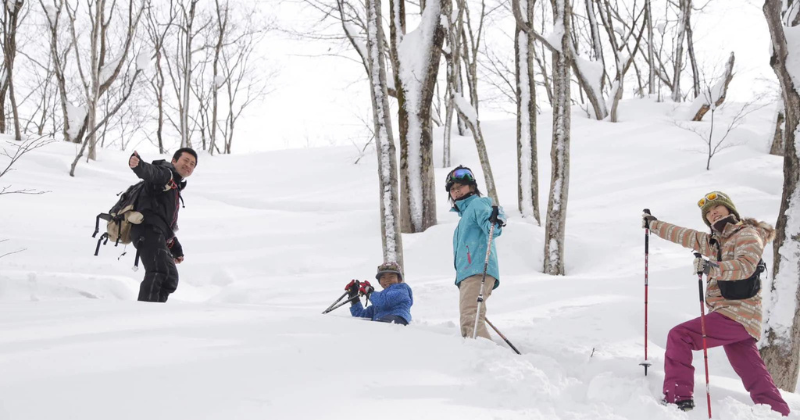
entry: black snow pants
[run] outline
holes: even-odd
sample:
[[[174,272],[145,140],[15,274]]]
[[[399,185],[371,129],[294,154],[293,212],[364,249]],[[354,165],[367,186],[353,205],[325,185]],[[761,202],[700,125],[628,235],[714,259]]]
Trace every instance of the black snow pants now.
[[[140,287],[138,301],[155,302],[166,302],[170,293],[174,292],[177,288],[179,279],[177,268],[172,255],[167,245],[165,237],[161,230],[151,225],[133,225],[131,232],[131,239],[138,251],[140,260],[145,269],[145,275]]]

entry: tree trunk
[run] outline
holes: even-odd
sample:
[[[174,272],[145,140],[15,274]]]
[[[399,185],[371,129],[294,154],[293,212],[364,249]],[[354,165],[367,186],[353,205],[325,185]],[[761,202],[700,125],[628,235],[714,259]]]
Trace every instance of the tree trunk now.
[[[444,129],[443,162],[443,167],[447,168],[451,166],[451,148],[452,126],[453,115],[457,115],[459,125],[461,120],[455,110],[455,95],[462,96],[461,85],[461,76],[460,67],[461,63],[460,34],[463,27],[463,13],[464,9],[460,2],[456,1],[458,9],[455,22],[452,21],[452,14],[448,14],[449,19],[448,37],[449,57],[447,60],[447,92]]]
[[[790,51],[785,34],[786,28],[782,22],[789,22],[789,28],[796,28],[798,23],[797,7],[793,8],[793,16],[785,16],[781,0],[766,0],[762,8],[768,24],[772,42],[771,65],[780,83],[785,110],[784,184],[780,210],[776,228],[776,238],[773,245],[775,258],[773,266],[772,303],[765,317],[765,343],[761,349],[761,355],[776,385],[787,392],[794,392],[797,384],[800,350],[800,287],[798,280],[800,269],[800,224],[796,223],[800,215],[800,192],[797,187],[800,176],[800,158],[795,143],[796,130],[800,121],[800,96],[791,75],[799,70],[787,67]],[[781,314],[793,314],[792,320],[785,319]]]
[[[693,44],[693,32],[691,26],[691,20],[692,0],[686,0],[687,6],[686,5],[685,22],[686,39],[687,43],[687,50],[692,70],[693,82],[693,88],[694,96],[697,97],[700,93],[700,77]]]
[[[675,48],[674,61],[672,95],[672,100],[675,102],[681,102],[682,97],[681,96],[680,84],[681,72],[683,64],[683,46],[685,35],[686,21],[688,13],[686,9],[690,0],[680,0],[680,5],[678,23],[678,31]]]
[[[785,111],[783,106],[783,102],[781,101],[776,117],[775,130],[774,129],[773,139],[770,150],[770,154],[780,156],[784,156],[784,139],[785,133],[784,129],[785,117]]]
[[[521,26],[517,23],[515,34],[515,67],[517,114],[517,170],[518,192],[518,208],[523,217],[532,216],[538,225],[541,225],[539,210],[538,189],[538,167],[536,119],[536,101],[534,71],[534,38],[528,35]],[[535,0],[520,0],[521,6],[525,11],[528,25],[532,25],[534,17]]]
[[[554,275],[565,275],[564,246],[569,180],[570,112],[570,70],[571,66],[569,53],[570,33],[570,3],[566,0],[551,0],[556,22],[563,25],[564,32],[561,38],[561,52],[553,51],[553,75],[554,91],[553,114],[553,132],[551,154],[552,169],[551,174],[551,182],[545,230],[544,273]]]
[[[377,149],[379,183],[380,189],[380,205],[383,255],[384,261],[396,261],[403,267],[403,251],[400,224],[397,174],[396,151],[392,131],[384,55],[384,36],[381,21],[381,0],[367,0],[367,57],[370,80],[370,89],[373,108],[374,129]]]
[[[649,69],[648,78],[648,94],[651,95],[655,94],[655,86],[656,70],[654,58],[654,48],[653,25],[652,17],[651,0],[646,0],[645,5],[648,30],[648,65]]]
[[[716,107],[720,106],[726,98],[727,90],[730,83],[734,75],[733,68],[735,61],[735,57],[732,51],[726,66],[725,72],[723,75],[723,85],[719,95],[716,99],[709,96],[713,93],[710,91],[708,96],[703,95],[706,100],[704,104],[699,108],[692,120],[693,121],[701,121],[704,116],[711,108],[712,101]]]
[[[430,117],[431,105],[444,36],[444,29],[439,23],[440,11],[447,8],[451,0],[437,0],[428,3],[422,17],[421,27],[411,34],[403,35],[405,20],[403,0],[391,0],[390,5],[393,15],[390,21],[392,58],[394,67],[395,82],[398,104],[398,118],[401,148],[400,172],[401,176],[401,231],[410,233],[421,232],[436,224],[436,207]],[[428,49],[416,52],[414,59],[404,62],[414,51],[404,51],[408,55],[400,57],[399,50],[428,44]],[[408,44],[402,45],[406,36],[412,37]]]

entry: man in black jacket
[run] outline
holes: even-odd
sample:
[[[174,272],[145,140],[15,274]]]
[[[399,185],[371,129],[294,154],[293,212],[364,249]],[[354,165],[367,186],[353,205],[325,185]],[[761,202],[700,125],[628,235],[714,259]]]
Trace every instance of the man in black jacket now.
[[[138,177],[146,182],[135,209],[143,214],[144,220],[142,224],[132,226],[131,239],[145,268],[145,275],[140,287],[138,301],[159,302],[166,302],[170,293],[174,292],[177,288],[179,278],[176,264],[180,264],[184,259],[182,247],[176,236],[178,213],[181,203],[181,192],[186,186],[186,179],[192,174],[197,163],[197,153],[190,148],[181,148],[174,153],[171,163],[164,160],[157,160],[149,164],[141,160],[136,150],[130,157],[129,166]]]

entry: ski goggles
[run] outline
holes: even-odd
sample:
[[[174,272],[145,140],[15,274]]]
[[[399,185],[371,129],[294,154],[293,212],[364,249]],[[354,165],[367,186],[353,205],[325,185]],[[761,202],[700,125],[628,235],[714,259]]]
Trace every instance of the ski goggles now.
[[[698,201],[698,207],[702,208],[707,202],[714,201],[718,199],[721,199],[730,200],[727,196],[721,193],[713,192],[707,194],[702,198]]]
[[[451,172],[448,176],[447,180],[446,180],[448,184],[452,184],[452,183],[464,180],[469,181],[475,181],[474,176],[470,169],[464,168],[458,168]]]

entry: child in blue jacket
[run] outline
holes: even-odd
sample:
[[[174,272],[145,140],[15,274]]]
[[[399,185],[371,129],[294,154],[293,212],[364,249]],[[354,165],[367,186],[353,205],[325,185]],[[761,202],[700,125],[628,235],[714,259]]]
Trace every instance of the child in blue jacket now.
[[[411,288],[404,282],[400,265],[395,262],[386,262],[378,267],[376,278],[384,290],[376,292],[367,280],[359,284],[359,288],[354,286],[358,283],[351,282],[346,289],[350,294],[351,299],[360,293],[367,296],[373,305],[364,308],[359,299],[352,301],[350,310],[353,317],[369,318],[374,321],[407,325],[411,320],[410,308],[413,304],[413,294]]]

